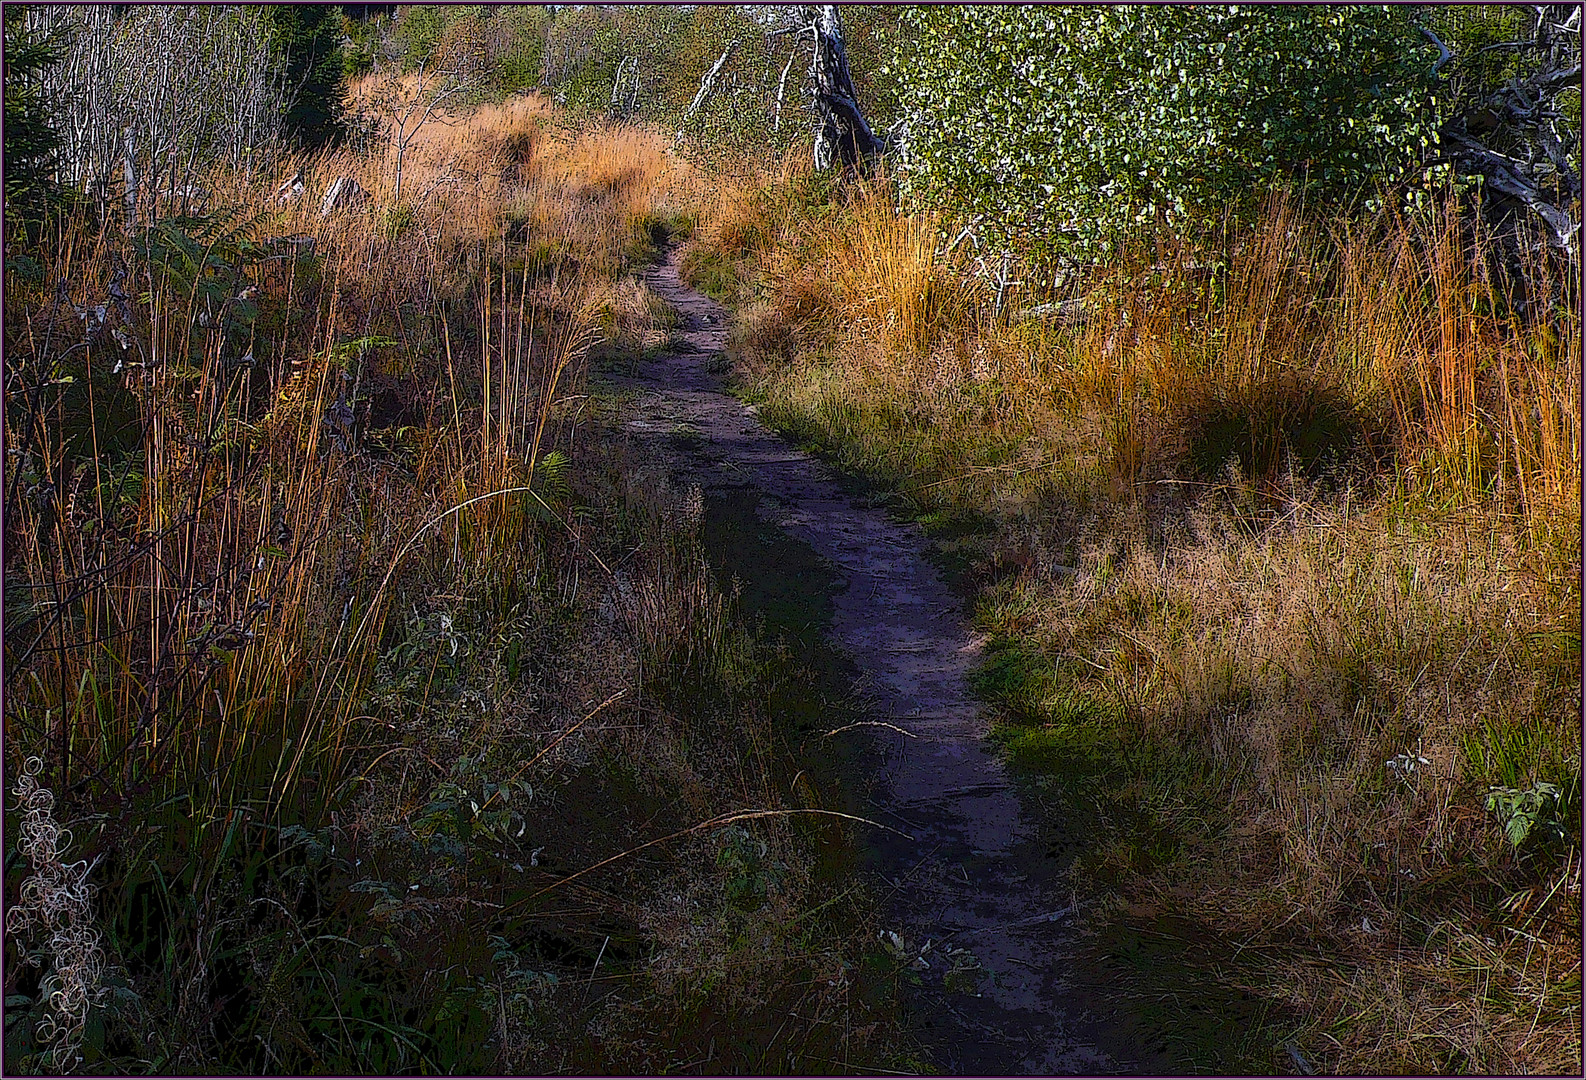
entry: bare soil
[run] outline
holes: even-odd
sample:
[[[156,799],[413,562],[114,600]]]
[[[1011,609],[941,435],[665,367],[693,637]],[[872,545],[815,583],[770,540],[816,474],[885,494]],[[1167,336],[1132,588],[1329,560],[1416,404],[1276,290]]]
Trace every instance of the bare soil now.
[[[863,828],[864,862],[906,958],[920,979],[906,994],[910,1021],[942,1072],[973,1075],[1109,1073],[1151,1071],[1154,1056],[1118,1037],[1119,1027],[1068,974],[1080,949],[1074,909],[1061,887],[1052,826],[1028,812],[997,754],[986,742],[987,722],[966,678],[980,657],[980,643],[967,629],[964,607],[927,557],[928,540],[916,524],[893,520],[814,458],[763,427],[750,407],[725,392],[720,380],[729,319],[719,304],[680,283],[675,248],[646,275],[650,289],[676,309],[681,324],[667,350],[618,381],[635,393],[625,423],[636,439],[665,441],[675,482],[699,484],[709,503],[753,491],[762,521],[809,545],[836,572],[829,637],[858,673],[854,689],[866,717],[836,733],[862,763],[854,804],[860,813],[891,828]]]

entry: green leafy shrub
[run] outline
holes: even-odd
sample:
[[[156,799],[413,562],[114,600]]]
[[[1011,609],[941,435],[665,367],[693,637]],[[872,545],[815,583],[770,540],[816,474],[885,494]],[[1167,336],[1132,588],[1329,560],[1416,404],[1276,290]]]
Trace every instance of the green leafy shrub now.
[[[927,7],[913,10],[897,67],[908,125],[904,156],[906,188],[917,200],[983,220],[983,230],[995,240],[1026,242],[1038,250],[1104,251],[1128,233],[1189,218],[1220,215],[1225,205],[1247,202],[1253,184],[1295,175],[1311,188],[1338,196],[1406,173],[1433,139],[1436,117],[1430,82],[1434,52],[1403,8],[1233,5],[1142,9],[1137,7]]]

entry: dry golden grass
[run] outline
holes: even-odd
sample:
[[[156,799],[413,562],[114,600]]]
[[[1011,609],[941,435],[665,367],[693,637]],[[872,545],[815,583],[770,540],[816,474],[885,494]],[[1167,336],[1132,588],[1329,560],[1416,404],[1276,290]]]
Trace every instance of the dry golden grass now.
[[[1448,210],[1423,223],[1384,216],[1334,235],[1287,196],[1275,195],[1254,228],[1214,237],[1160,244],[1093,271],[1074,287],[1068,316],[1029,316],[1056,298],[1016,285],[997,314],[990,287],[972,278],[964,244],[943,257],[936,223],[896,212],[884,184],[846,191],[841,213],[812,214],[807,203],[824,192],[817,178],[785,172],[719,196],[692,258],[694,274],[708,285],[728,271],[748,312],[739,333],[746,359],[788,357],[800,338],[861,384],[876,382],[878,400],[898,400],[889,387],[899,379],[921,389],[901,394],[941,419],[962,412],[965,384],[996,385],[1016,399],[1008,411],[1097,426],[1114,470],[1114,495],[1129,493],[1206,440],[1206,416],[1220,414],[1244,431],[1244,471],[1274,491],[1307,438],[1356,434],[1375,454],[1392,453],[1408,483],[1455,498],[1483,500],[1491,491],[1537,531],[1578,500],[1580,437],[1577,404],[1579,317],[1556,272],[1540,259],[1527,271],[1535,294],[1523,311],[1482,264],[1482,246],[1455,234]],[[1209,269],[1218,257],[1229,266],[1220,276]]]
[[[697,280],[740,301],[733,345],[740,375],[770,420],[889,486],[976,569],[983,628],[1032,666],[998,697],[1018,716],[1009,745],[1043,769],[1076,757],[1097,734],[1122,746],[1115,798],[1146,811],[1180,840],[1168,859],[1130,835],[1110,838],[1090,864],[1099,883],[1197,917],[1267,960],[1252,988],[1314,1018],[1295,1037],[1328,1071],[1566,1071],[1579,1066],[1579,837],[1554,851],[1515,853],[1483,803],[1488,789],[1556,782],[1578,808],[1580,300],[1541,259],[1528,266],[1528,306],[1495,286],[1482,243],[1456,231],[1452,212],[1330,224],[1278,194],[1252,227],[1155,244],[1091,272],[1059,296],[1015,286],[1000,313],[960,248],[943,256],[934,222],[895,213],[884,187],[829,193],[813,178],[782,174],[718,202],[686,264]],[[1309,458],[1307,438],[1336,450]]]
[[[213,177],[213,206],[235,208],[208,224],[175,224],[170,254],[151,257],[112,227],[96,234],[69,222],[59,243],[41,252],[43,275],[79,307],[104,302],[108,321],[97,331],[44,288],[7,276],[7,367],[41,403],[20,439],[30,498],[16,499],[7,526],[6,580],[30,590],[28,609],[13,608],[7,643],[13,673],[5,720],[12,751],[46,754],[60,795],[100,801],[128,788],[179,791],[203,776],[201,815],[244,806],[266,819],[284,807],[301,814],[331,793],[301,776],[336,777],[384,642],[390,607],[425,575],[476,577],[505,554],[519,559],[527,501],[490,497],[471,514],[458,505],[499,488],[547,487],[535,463],[560,435],[559,401],[576,387],[583,355],[595,339],[599,298],[644,230],[666,162],[631,134],[611,153],[535,136],[536,107],[507,106],[427,139],[413,156],[411,200],[391,207],[383,164],[342,151],[284,165],[283,176],[302,166],[306,191],[290,205],[274,201],[275,176]],[[502,244],[507,199],[578,209],[564,228],[567,267],[506,266]],[[338,175],[352,176],[374,195],[366,205],[321,216],[318,195]],[[115,266],[128,266],[126,313],[101,293]],[[450,306],[473,310],[474,333],[452,348]],[[376,435],[392,441],[386,453],[348,453]],[[611,160],[632,152],[636,171],[614,176]],[[127,430],[114,430],[106,408],[130,411]],[[271,247],[273,237],[298,237],[290,248]]]
[[[809,966],[841,972],[851,945],[792,917],[816,892],[805,843],[775,815],[727,838],[778,866],[760,909],[731,904],[720,829],[687,829],[726,810],[781,806],[787,746],[756,700],[766,667],[734,620],[694,537],[699,493],[675,492],[590,419],[611,411],[583,382],[591,355],[633,355],[664,340],[670,316],[632,272],[701,197],[700,180],[653,131],[566,126],[539,98],[482,107],[420,128],[405,148],[400,201],[389,146],[284,160],[268,175],[210,177],[216,220],[164,223],[165,255],[78,222],[38,255],[48,287],[7,274],[7,372],[37,394],[7,518],[7,751],[44,756],[61,806],[121,824],[75,838],[123,861],[106,910],[126,912],[143,889],[167,907],[168,938],[194,941],[143,964],[141,934],[116,955],[140,999],[136,1053],[200,1071],[222,1060],[380,1071],[453,1061],[538,1071],[566,1066],[570,1046],[595,1069],[669,1066],[716,1014],[778,1025],[802,1009],[800,1044],[848,1057],[866,1052],[852,1043],[827,1005],[847,992],[806,983]],[[327,900],[312,918],[279,903],[262,918],[232,916],[236,873],[302,859],[286,836],[295,827],[345,854],[315,863],[313,886]],[[237,1058],[213,1021],[209,992],[225,977],[267,989],[248,1015],[256,1034]],[[651,958],[547,960],[532,944],[547,927],[576,942],[614,923]],[[339,1035],[344,992],[400,1033],[384,1051]],[[517,833],[484,836],[507,776],[533,782],[513,803]],[[494,1035],[463,1035],[455,1004],[482,986]],[[461,834],[432,807],[498,784]],[[341,175],[371,194],[363,204],[321,215],[320,196]],[[89,341],[71,304],[51,304],[56,281],[79,307],[105,301],[108,321]],[[128,316],[102,293],[116,265],[127,266]],[[691,837],[625,860],[637,833]],[[360,890],[380,875],[402,895],[382,905]],[[282,204],[275,186],[301,168],[303,196]],[[618,859],[558,893],[566,871]],[[540,886],[553,886],[543,905],[502,912]],[[236,957],[242,974],[214,974],[214,955]],[[191,905],[163,883],[189,879]],[[555,991],[556,968],[579,975]],[[405,974],[381,984],[387,961]]]

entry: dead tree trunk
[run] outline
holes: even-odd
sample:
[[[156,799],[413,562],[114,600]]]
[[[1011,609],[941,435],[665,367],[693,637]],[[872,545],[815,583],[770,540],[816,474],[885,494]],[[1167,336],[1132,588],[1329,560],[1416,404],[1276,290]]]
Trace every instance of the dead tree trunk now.
[[[1449,120],[1440,131],[1441,157],[1465,174],[1483,176],[1488,194],[1485,210],[1496,219],[1514,218],[1516,209],[1524,207],[1542,221],[1548,243],[1574,261],[1580,252],[1580,121],[1571,123],[1563,95],[1580,87],[1582,12],[1580,4],[1530,5],[1531,25],[1528,38],[1489,45],[1478,51],[1512,50],[1519,59],[1521,71],[1500,85],[1478,87],[1468,106]],[[1447,81],[1441,70],[1451,62],[1456,71],[1464,61],[1428,30],[1422,30],[1441,52],[1432,73]]]
[[[702,77],[698,91],[684,115],[679,129],[676,134],[676,141],[681,141],[684,134],[683,129],[706,102],[715,90],[723,70],[740,43],[738,37],[729,41],[719,58],[708,72]]]
[[[840,164],[844,169],[862,169],[881,148],[881,144],[870,128],[858,104],[847,59],[841,20],[836,4],[804,7],[804,19],[815,30],[815,44],[811,67],[815,105],[819,119],[814,146],[814,160],[817,169],[828,170]]]

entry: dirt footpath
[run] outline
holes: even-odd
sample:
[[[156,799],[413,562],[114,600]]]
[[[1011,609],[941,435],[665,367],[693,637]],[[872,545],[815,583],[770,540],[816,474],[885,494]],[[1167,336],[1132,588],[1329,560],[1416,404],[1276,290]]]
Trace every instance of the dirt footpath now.
[[[680,283],[675,248],[646,276],[650,289],[677,309],[682,324],[672,349],[621,382],[639,392],[627,427],[637,435],[689,431],[697,435],[677,478],[713,492],[748,488],[760,492],[760,514],[830,562],[840,576],[831,631],[833,642],[858,667],[861,696],[871,711],[865,722],[833,737],[858,741],[875,779],[860,804],[867,816],[901,831],[864,828],[865,855],[898,936],[891,950],[912,962],[922,982],[908,1002],[911,1019],[943,1072],[980,1075],[1132,1072],[1148,1066],[1107,1036],[1109,1026],[1067,987],[1065,964],[1074,951],[1073,921],[1044,837],[1009,783],[1000,759],[984,744],[987,723],[965,682],[980,653],[966,626],[966,612],[925,556],[927,541],[917,526],[899,522],[846,492],[824,465],[765,429],[745,404],[725,394],[713,372],[726,342],[728,315],[717,303]]]

